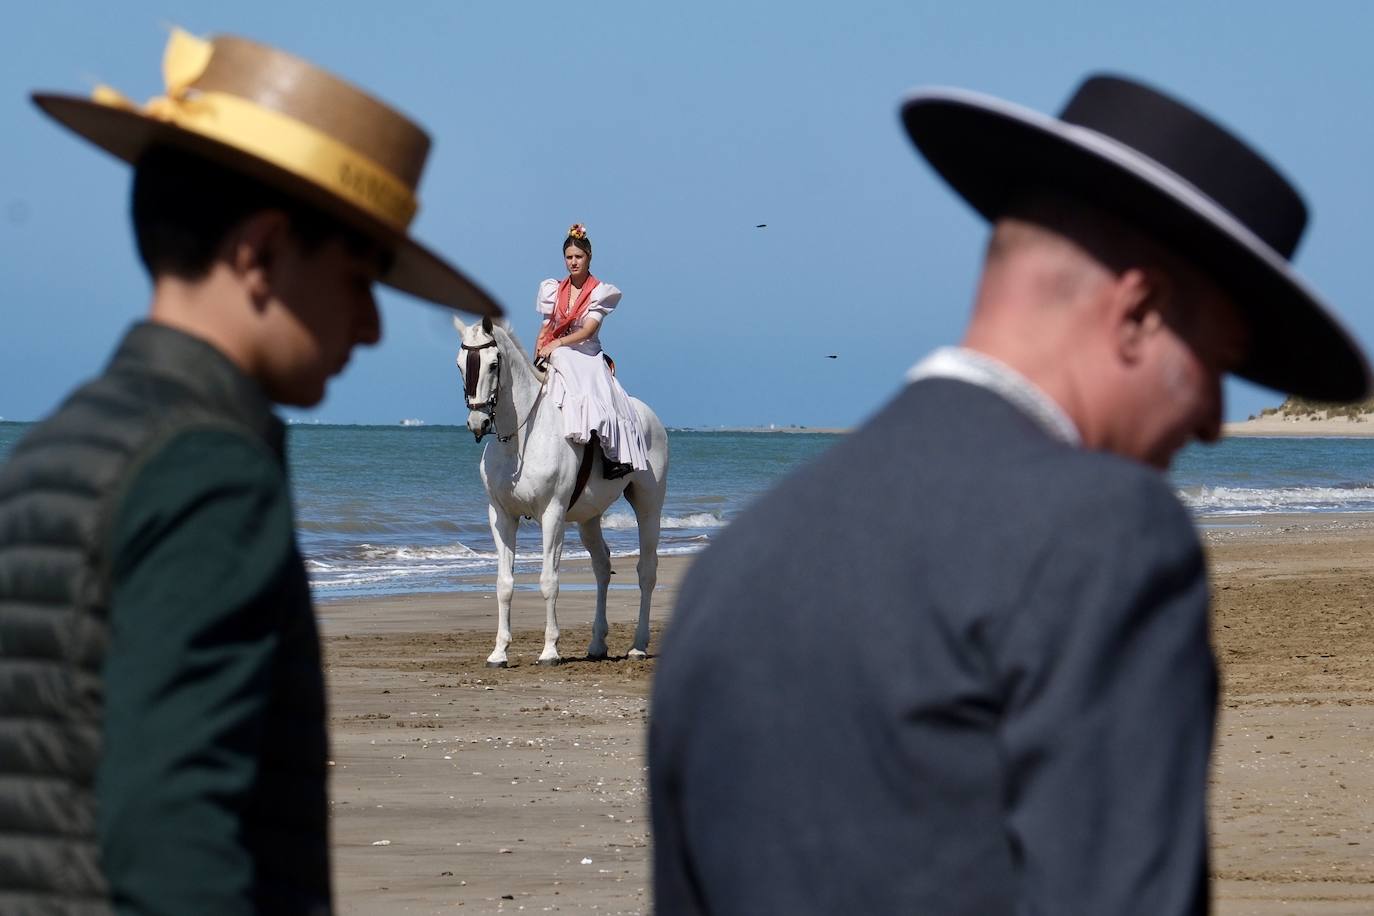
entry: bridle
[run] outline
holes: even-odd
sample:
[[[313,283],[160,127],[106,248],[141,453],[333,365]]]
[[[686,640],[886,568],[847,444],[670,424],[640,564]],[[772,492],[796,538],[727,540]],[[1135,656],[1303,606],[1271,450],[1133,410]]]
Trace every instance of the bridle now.
[[[466,362],[464,375],[465,398],[468,409],[486,414],[489,420],[491,431],[496,432],[496,410],[499,393],[500,354],[499,348],[491,368],[497,374],[497,382],[492,387],[490,395],[485,402],[476,402],[478,384],[481,367],[481,350],[498,346],[494,336],[491,340],[473,347],[463,342],[460,349],[466,353]],[[509,437],[502,437],[498,434],[498,441],[508,441]],[[478,441],[482,437],[484,433],[477,436]]]
[[[470,410],[483,413],[489,418],[489,431],[496,434],[497,440],[502,443],[509,442],[520,429],[527,423],[534,412],[534,406],[527,414],[525,420],[520,422],[512,432],[502,436],[497,428],[496,411],[500,388],[501,353],[498,347],[492,369],[498,378],[485,402],[476,402],[478,378],[481,367],[480,351],[498,346],[497,340],[494,338],[486,342],[472,347],[465,343],[461,344],[461,350],[467,354],[464,375],[465,399]],[[485,432],[475,435],[478,442],[487,433]]]

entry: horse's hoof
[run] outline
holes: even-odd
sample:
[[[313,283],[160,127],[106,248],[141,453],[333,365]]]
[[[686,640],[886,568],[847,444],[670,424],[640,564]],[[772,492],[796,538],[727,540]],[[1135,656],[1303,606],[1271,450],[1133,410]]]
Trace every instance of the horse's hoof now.
[[[644,661],[648,659],[648,653],[636,649],[632,649],[627,656],[630,661]]]
[[[495,662],[491,661],[487,661],[484,667],[496,669],[504,669],[508,667],[508,661],[503,661]]]
[[[541,658],[535,663],[541,666],[548,666],[550,667],[559,665],[562,661],[562,658],[555,658],[545,659]]]
[[[589,652],[586,656],[586,660],[596,662],[605,661],[608,657],[608,653],[604,652],[597,654],[593,654]]]

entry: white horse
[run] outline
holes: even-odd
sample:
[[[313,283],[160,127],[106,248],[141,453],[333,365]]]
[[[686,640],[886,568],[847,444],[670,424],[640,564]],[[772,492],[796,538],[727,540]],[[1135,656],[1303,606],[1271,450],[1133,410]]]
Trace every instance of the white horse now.
[[[666,431],[657,416],[642,402],[632,398],[646,445],[649,467],[616,480],[604,480],[599,447],[587,483],[570,507],[582,458],[588,446],[572,443],[563,436],[558,407],[544,399],[544,378],[507,328],[486,318],[470,327],[453,318],[462,341],[457,363],[463,378],[469,412],[467,426],[479,442],[489,432],[497,438],[485,446],[481,461],[481,476],[489,498],[489,519],[498,553],[497,598],[499,617],[495,648],[487,660],[488,667],[506,667],[511,634],[510,619],[517,526],[522,516],[538,520],[542,534],[543,562],[540,584],[546,607],[545,643],[539,664],[557,664],[560,660],[555,606],[559,589],[559,568],[567,522],[578,523],[583,544],[589,551],[597,584],[596,610],[587,657],[596,660],[607,658],[606,600],[611,573],[610,552],[602,534],[601,518],[623,493],[633,508],[638,523],[640,607],[631,660],[647,657],[651,595],[656,583],[660,514],[665,499],[669,458]]]

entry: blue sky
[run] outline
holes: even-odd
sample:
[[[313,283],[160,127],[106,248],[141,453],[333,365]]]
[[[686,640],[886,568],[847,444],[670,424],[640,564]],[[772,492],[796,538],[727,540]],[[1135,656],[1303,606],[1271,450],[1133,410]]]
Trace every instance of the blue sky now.
[[[853,425],[884,402],[920,354],[959,339],[986,229],[913,153],[898,124],[897,107],[907,89],[927,83],[967,87],[1054,112],[1086,73],[1105,69],[1141,77],[1208,110],[1266,152],[1300,186],[1314,214],[1296,264],[1365,343],[1374,340],[1374,312],[1365,272],[1374,154],[1374,58],[1368,51],[1374,6],[1362,3],[895,3],[302,3],[184,0],[103,4],[50,0],[11,11],[0,44],[0,283],[6,330],[0,337],[0,418],[33,419],[43,416],[75,382],[98,371],[115,339],[146,307],[148,294],[127,223],[128,169],[49,124],[26,99],[35,87],[83,94],[102,81],[139,100],[160,92],[160,55],[171,23],[200,34],[229,31],[282,47],[343,75],[417,118],[434,137],[415,233],[463,266],[504,304],[527,343],[533,336],[536,283],[559,272],[562,232],[574,221],[587,224],[596,247],[594,273],[625,291],[602,336],[627,386],[672,425]],[[453,333],[446,313],[384,291],[382,345],[359,353],[320,408],[296,414],[331,422],[463,421]],[[1280,399],[1271,391],[1231,384],[1228,415],[1238,419]]]

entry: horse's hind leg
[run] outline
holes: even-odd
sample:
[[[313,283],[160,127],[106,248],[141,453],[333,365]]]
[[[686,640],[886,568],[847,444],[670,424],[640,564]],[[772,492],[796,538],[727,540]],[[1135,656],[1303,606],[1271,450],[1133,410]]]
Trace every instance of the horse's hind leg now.
[[[582,542],[590,554],[592,566],[597,585],[597,599],[591,639],[587,652],[588,659],[599,660],[605,659],[608,654],[606,639],[608,628],[606,616],[607,596],[611,573],[610,552],[603,535],[600,516],[579,524]]]
[[[639,540],[639,558],[637,566],[640,594],[640,606],[633,647],[628,654],[631,659],[646,659],[650,638],[650,610],[653,590],[656,586],[658,558],[657,551],[660,536],[661,512],[666,488],[660,480],[657,486],[647,485],[637,481],[627,489],[625,494],[636,515]]]
[[[489,519],[498,555],[496,592],[498,607],[498,630],[495,648],[487,660],[487,667],[507,667],[507,650],[511,640],[510,617],[512,597],[514,589],[513,570],[519,517],[500,512],[494,505],[489,505]]]

